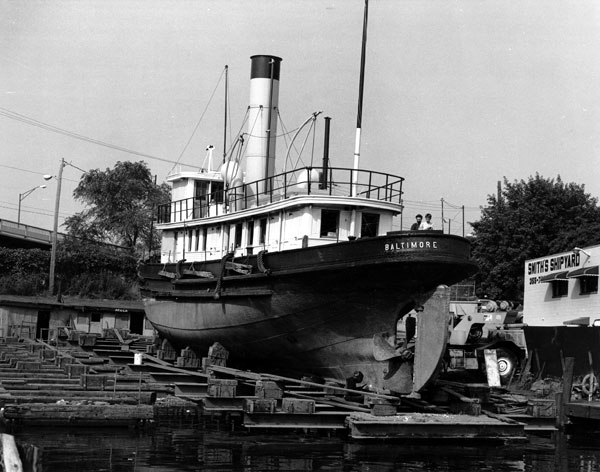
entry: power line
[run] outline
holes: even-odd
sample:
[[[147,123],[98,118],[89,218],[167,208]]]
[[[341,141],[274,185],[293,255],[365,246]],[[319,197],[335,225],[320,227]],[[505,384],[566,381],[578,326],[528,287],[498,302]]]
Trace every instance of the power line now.
[[[8,168],[10,169],[17,170],[34,174],[39,175],[48,175],[45,173],[39,172],[13,166],[6,165],[0,164],[0,167]],[[63,178],[63,181],[66,180],[73,182],[77,182],[79,181],[71,179],[65,178]]]
[[[193,168],[194,166],[176,161],[155,156],[128,149],[123,147],[92,138],[76,133],[48,124],[27,116],[12,111],[2,107],[0,107],[0,115],[13,120],[22,122],[29,125],[38,127],[45,130],[70,137],[76,139],[123,152],[142,157],[156,160],[172,164],[182,164]]]

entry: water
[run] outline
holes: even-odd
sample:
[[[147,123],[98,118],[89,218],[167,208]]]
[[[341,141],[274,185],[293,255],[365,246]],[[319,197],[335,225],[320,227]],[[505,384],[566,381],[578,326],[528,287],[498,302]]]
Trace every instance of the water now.
[[[198,427],[157,427],[150,430],[106,429],[20,428],[10,431],[20,443],[35,444],[41,451],[41,465],[44,472],[98,471],[117,472],[230,471],[343,471],[347,472],[386,471],[419,472],[426,471],[457,472],[569,471],[586,472],[600,471],[600,432],[587,432],[582,434],[560,435],[554,439],[532,436],[527,443],[502,446],[494,445],[452,445],[440,443],[421,445],[395,443],[358,443],[345,438],[295,433],[262,434],[227,431]]]

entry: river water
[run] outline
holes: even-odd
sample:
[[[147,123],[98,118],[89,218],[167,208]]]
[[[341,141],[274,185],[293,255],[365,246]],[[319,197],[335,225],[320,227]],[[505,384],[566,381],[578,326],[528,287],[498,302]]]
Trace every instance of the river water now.
[[[600,471],[600,432],[589,431],[576,434],[560,434],[556,438],[531,436],[526,443],[507,445],[491,445],[462,443],[451,445],[441,441],[421,445],[390,442],[363,443],[336,436],[289,433],[261,434],[232,431],[197,426],[173,426],[139,430],[120,428],[103,429],[79,428],[18,428],[10,431],[19,443],[35,445],[41,453],[40,463],[44,472],[101,472],[241,471],[392,471],[415,472],[427,471],[458,472],[568,471],[587,472]]]

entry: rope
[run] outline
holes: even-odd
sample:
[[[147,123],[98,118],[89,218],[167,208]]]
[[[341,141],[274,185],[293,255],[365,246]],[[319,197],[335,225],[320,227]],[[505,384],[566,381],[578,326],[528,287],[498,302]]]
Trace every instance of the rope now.
[[[257,257],[257,261],[258,269],[263,273],[268,275],[271,273],[271,269],[266,268],[265,264],[264,263],[264,254],[267,253],[267,250],[262,250],[258,253]]]
[[[216,286],[214,295],[214,299],[217,300],[220,298],[221,293],[222,281],[225,274],[226,263],[229,259],[233,259],[234,253],[230,252],[221,258],[221,266],[219,275]]]

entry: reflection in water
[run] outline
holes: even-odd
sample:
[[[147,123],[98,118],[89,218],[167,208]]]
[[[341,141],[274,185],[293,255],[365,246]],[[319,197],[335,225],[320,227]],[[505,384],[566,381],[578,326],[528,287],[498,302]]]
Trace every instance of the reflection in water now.
[[[255,434],[184,427],[157,428],[144,431],[120,429],[49,429],[35,428],[12,431],[18,442],[32,444],[41,449],[43,472],[97,471],[118,472],[225,471],[314,471],[321,470],[366,471],[429,471],[454,472],[575,471],[579,472],[600,471],[600,435],[570,436],[562,435],[555,440],[532,437],[530,442],[522,444],[468,447],[461,445],[436,444],[420,445],[392,442],[358,443],[344,438],[289,433]]]

